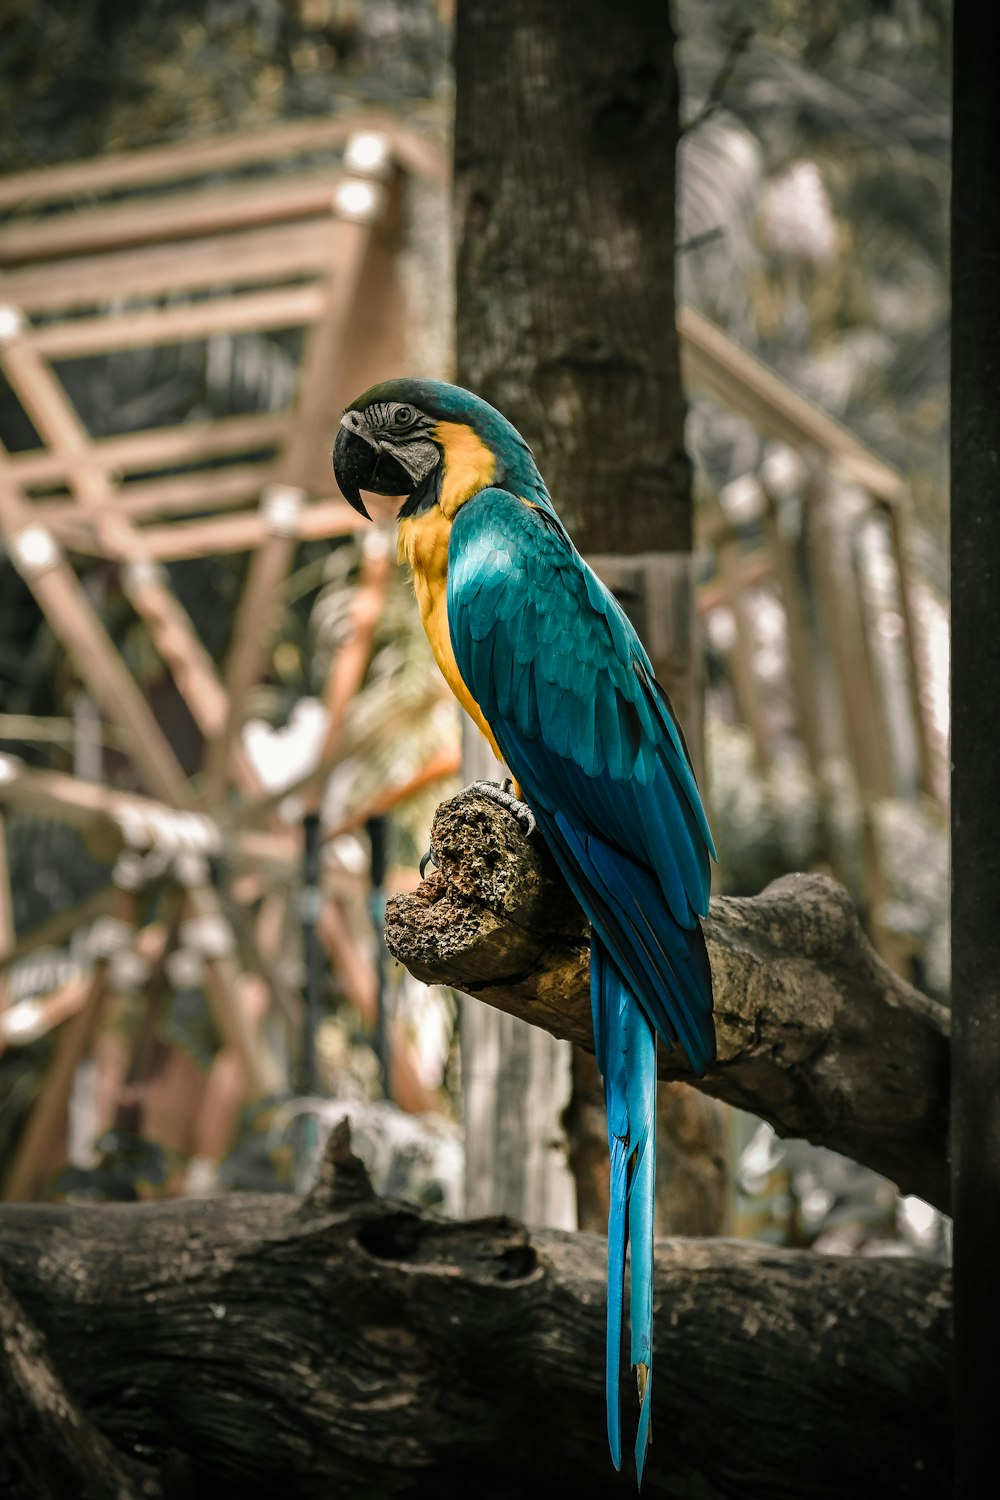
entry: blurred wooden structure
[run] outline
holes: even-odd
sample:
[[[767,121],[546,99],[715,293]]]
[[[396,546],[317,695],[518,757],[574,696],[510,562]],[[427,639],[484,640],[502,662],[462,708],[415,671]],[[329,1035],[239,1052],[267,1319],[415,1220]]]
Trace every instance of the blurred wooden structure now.
[[[822,802],[825,765],[836,756],[850,767],[861,810],[864,895],[871,935],[887,961],[906,973],[907,949],[886,927],[882,913],[888,889],[872,811],[882,799],[924,800],[942,814],[947,795],[947,746],[930,721],[928,671],[915,601],[918,578],[909,549],[910,498],[899,474],[692,308],[683,307],[678,317],[684,378],[741,415],[798,461],[763,465],[727,507],[726,494],[702,517],[698,541],[714,558],[713,574],[699,590],[701,616],[724,615],[727,668],[738,717],[749,728],[757,771],[767,773],[780,740],[792,733],[800,740]],[[759,673],[751,598],[762,590],[781,606],[791,721],[767,711],[771,688]]]
[[[284,124],[266,132],[134,153],[0,179],[0,367],[40,439],[37,448],[0,455],[0,532],[70,663],[125,749],[142,795],[0,758],[0,802],[82,826],[116,868],[116,886],[29,935],[14,935],[0,818],[0,984],[11,960],[96,920],[91,970],[22,1006],[0,1009],[0,1049],[62,1026],[58,1052],[5,1187],[7,1197],[28,1197],[40,1180],[61,1124],[75,1067],[93,1042],[109,990],[131,983],[154,991],[162,968],[191,958],[202,971],[219,1034],[256,1094],[282,1081],[239,997],[240,967],[263,974],[292,1031],[300,1011],[274,967],[275,903],[266,903],[257,927],[235,933],[209,877],[207,860],[223,854],[248,891],[260,894],[271,870],[296,870],[302,831],[276,818],[280,797],[263,789],[241,743],[250,693],[265,671],[268,644],[298,541],[342,536],[358,527],[357,515],[333,491],[328,455],[340,408],[359,389],[404,364],[402,295],[398,275],[402,195],[408,174],[443,181],[446,172],[437,151],[393,120],[371,115]],[[794,497],[762,472],[750,526],[718,507],[701,528],[715,565],[699,596],[703,616],[727,611],[732,624],[727,659],[735,703],[764,771],[773,757],[775,732],[755,663],[751,594],[764,587],[784,612],[795,728],[817,779],[835,741],[853,767],[867,822],[866,879],[875,936],[890,961],[906,960],[877,919],[885,882],[870,815],[876,800],[896,793],[940,795],[939,750],[927,729],[925,676],[913,607],[905,493],[898,475],[690,308],[678,318],[685,375],[805,460]],[[289,408],[91,437],[59,375],[66,362],[125,349],[289,329],[304,331],[297,395]],[[204,737],[199,774],[190,779],[75,572],[72,555],[117,563],[123,588]],[[392,563],[378,546],[367,549],[348,645],[335,656],[325,696],[330,719],[317,764],[290,789],[312,805],[339,753],[346,709],[363,680]],[[212,660],[168,583],[163,563],[244,550],[252,557],[225,664]],[[902,753],[889,730],[879,624],[887,611],[896,618],[911,730]],[[346,925],[332,910],[318,929],[360,1015],[371,1018],[371,980]],[[870,525],[880,529],[892,573],[889,604],[875,600],[859,538]],[[175,893],[177,921],[137,927],[140,892],[165,881]],[[344,825],[346,829],[456,767],[445,754]],[[835,686],[835,726],[825,720],[816,679],[825,670]],[[402,1057],[399,1095],[421,1098]],[[790,503],[802,525],[785,524]]]
[[[10,1198],[31,1194],[64,1111],[74,1070],[93,1039],[113,971],[150,970],[135,925],[138,892],[165,875],[178,884],[183,916],[151,962],[155,973],[179,945],[198,954],[219,1033],[238,1058],[252,1093],[269,1092],[282,1081],[237,1001],[236,942],[208,875],[206,857],[225,851],[244,869],[295,861],[297,832],[281,826],[240,741],[250,692],[262,674],[285,579],[299,540],[342,536],[358,526],[357,515],[333,493],[329,454],[339,412],[354,393],[404,363],[404,317],[398,269],[403,181],[411,173],[442,179],[437,150],[392,119],[369,115],[285,124],[268,131],[150,150],[7,177],[0,191],[0,368],[40,440],[38,448],[0,455],[0,529],[8,551],[82,682],[122,738],[135,775],[150,795],[143,798],[3,760],[0,775],[2,800],[101,830],[121,888],[99,928],[107,942],[86,985],[75,990],[73,1012],[4,1190]],[[290,408],[91,437],[59,376],[64,362],[136,347],[207,341],[217,335],[302,329],[298,390]],[[191,781],[71,566],[72,552],[118,563],[122,587],[204,737],[200,774]],[[213,662],[167,582],[163,562],[238,550],[253,553],[226,663]],[[321,761],[332,765],[345,707],[363,679],[391,566],[384,548],[368,548],[350,649],[336,654],[327,691],[330,721]],[[218,820],[233,796],[259,810],[231,840]],[[0,898],[0,953],[16,951],[7,902]],[[66,987],[48,1008],[54,1018],[67,1014]],[[318,796],[318,775],[305,790]]]

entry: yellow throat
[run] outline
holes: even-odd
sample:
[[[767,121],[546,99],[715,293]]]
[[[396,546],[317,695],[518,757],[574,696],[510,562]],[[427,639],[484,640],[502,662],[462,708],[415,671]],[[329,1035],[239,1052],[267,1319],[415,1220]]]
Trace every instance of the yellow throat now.
[[[438,503],[422,514],[401,519],[398,528],[398,557],[410,565],[421,619],[439,668],[455,697],[480,729],[500,761],[502,756],[486,721],[460,675],[451,644],[446,605],[448,549],[452,521],[460,506],[493,481],[496,467],[495,456],[466,424],[439,422],[433,435],[443,452],[443,471]]]

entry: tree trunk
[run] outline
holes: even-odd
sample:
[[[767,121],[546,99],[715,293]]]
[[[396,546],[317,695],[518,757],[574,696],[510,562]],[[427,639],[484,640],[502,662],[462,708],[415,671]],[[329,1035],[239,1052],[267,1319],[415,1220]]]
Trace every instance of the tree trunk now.
[[[948,1012],[902,980],[880,960],[863,934],[847,892],[826,876],[794,875],[775,882],[758,898],[714,898],[706,932],[716,998],[717,1064],[697,1088],[768,1119],[781,1135],[801,1136],[844,1153],[883,1173],[909,1191],[947,1210]],[[419,979],[455,985],[585,1048],[593,1048],[589,1002],[589,949],[584,918],[537,836],[526,840],[515,820],[494,802],[468,790],[439,807],[431,834],[439,867],[414,893],[394,898],[387,908],[386,937],[390,949]],[[690,1079],[686,1062],[660,1048],[660,1078]]]
[[[692,527],[673,296],[675,152],[678,135],[678,90],[668,9],[660,0],[622,0],[611,19],[605,0],[579,0],[571,6],[520,0],[498,6],[486,0],[463,0],[456,15],[456,201],[459,231],[457,333],[459,379],[504,411],[529,443],[569,531],[584,555],[690,551]]]
[[[609,26],[605,0],[560,5],[544,0],[512,0],[505,6],[462,0],[456,23],[457,372],[459,381],[497,405],[527,439],[573,540],[627,608],[686,728],[700,767],[700,652],[694,641],[690,468],[683,442],[684,402],[680,378],[673,289],[675,169],[679,93],[668,7],[657,0],[623,0]],[[606,1194],[593,1170],[606,1141],[596,1064],[587,1056],[573,1061],[574,1097],[565,1114],[572,1160],[588,1177],[577,1182],[581,1226],[606,1222]],[[660,1172],[658,1198],[664,1225],[679,1232],[705,1230],[708,1202],[718,1201],[717,1230],[725,1226],[725,1152],[713,1155],[719,1181],[689,1218],[686,1195],[667,1192],[674,1171]],[[684,1168],[688,1137],[673,1134],[677,1111],[662,1101],[659,1116],[660,1159]],[[718,1104],[693,1096],[683,1110],[699,1136],[717,1139],[723,1130]]]
[[[631,1480],[614,1474],[606,1451],[603,1414],[604,1250],[598,1236],[526,1231],[510,1219],[446,1222],[410,1206],[376,1200],[340,1126],[314,1192],[305,1201],[258,1197],[134,1206],[77,1207],[21,1205],[0,1209],[0,1271],[86,1421],[96,1450],[117,1455],[103,1491],[85,1466],[54,1495],[125,1495],[116,1477],[138,1453],[169,1494],[250,1500],[285,1493],[300,1497],[483,1497],[567,1493],[580,1500],[635,1492]],[[723,1500],[939,1497],[948,1491],[948,1273],[919,1261],[833,1258],[736,1243],[664,1240],[657,1244],[655,1290],[659,1351],[653,1420],[656,1437],[643,1488],[647,1495]],[[21,1475],[47,1454],[24,1448],[44,1393],[28,1381],[3,1402],[7,1441],[0,1449],[0,1489],[15,1498],[47,1491],[23,1487]]]

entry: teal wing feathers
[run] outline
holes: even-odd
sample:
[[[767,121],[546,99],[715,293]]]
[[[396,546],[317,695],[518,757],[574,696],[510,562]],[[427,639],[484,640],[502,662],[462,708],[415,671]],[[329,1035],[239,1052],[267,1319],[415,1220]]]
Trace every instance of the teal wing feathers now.
[[[657,1033],[669,1046],[682,1045],[694,1069],[702,1073],[714,1059],[711,979],[699,918],[707,912],[712,842],[680,731],[638,638],[618,604],[580,557],[544,497],[536,506],[498,489],[483,491],[458,511],[449,542],[447,611],[455,659],[570,886],[591,920],[591,993],[596,1055],[604,1079],[610,1158],[606,1388],[609,1445],[616,1468],[621,1465],[621,1362],[626,1254],[631,1245],[629,1361],[637,1370],[640,1405],[634,1452],[640,1485],[650,1433]]]
[[[710,974],[698,917],[707,913],[712,842],[682,736],[640,641],[620,607],[575,550],[554,514],[496,489],[484,491],[464,505],[455,517],[449,549],[448,618],[458,669],[490,726],[565,875],[623,978],[629,982],[652,1025],[669,1046],[682,1045],[695,1071],[703,1072],[715,1058]],[[596,1051],[604,1072],[601,1036]]]

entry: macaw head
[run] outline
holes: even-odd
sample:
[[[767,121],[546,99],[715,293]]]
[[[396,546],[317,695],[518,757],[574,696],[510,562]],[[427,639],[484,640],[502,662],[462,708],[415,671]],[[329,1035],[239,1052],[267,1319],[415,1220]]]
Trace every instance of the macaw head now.
[[[356,399],[344,412],[333,450],[334,473],[343,495],[358,512],[370,519],[361,494],[362,488],[379,494],[407,496],[399,515],[414,516],[437,505],[451,519],[458,507],[484,487],[513,484],[519,492],[546,495],[528,446],[501,413],[471,392],[442,382],[400,378],[378,384]]]

